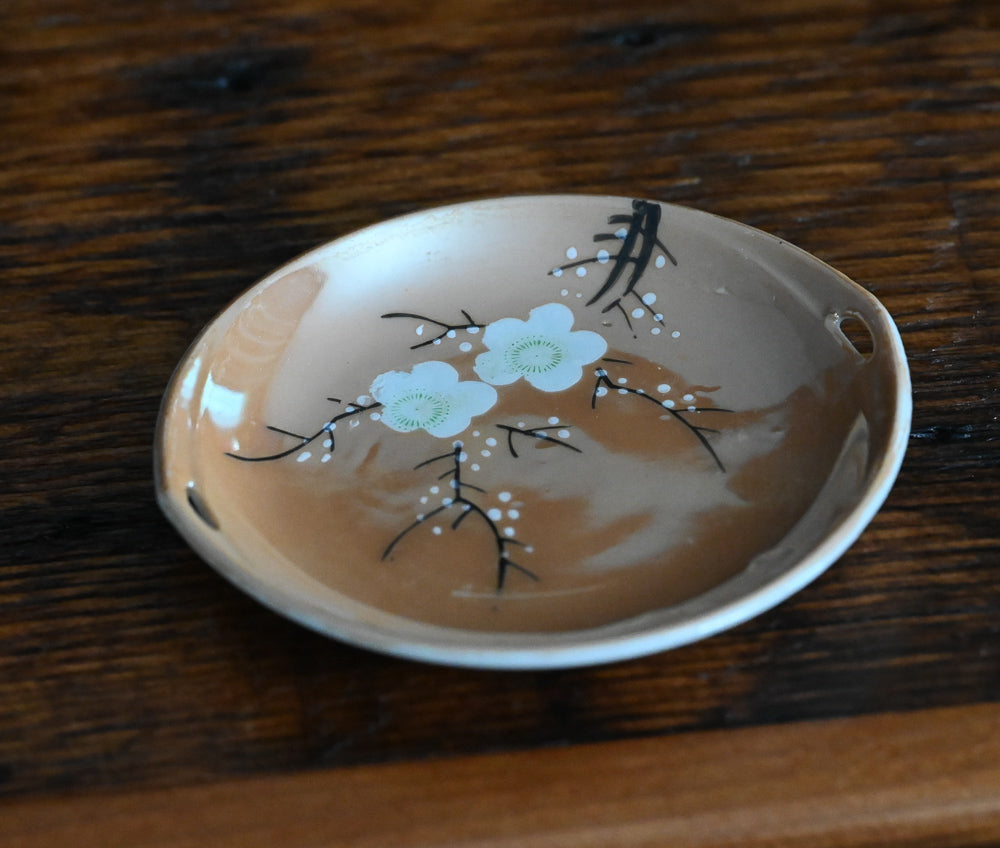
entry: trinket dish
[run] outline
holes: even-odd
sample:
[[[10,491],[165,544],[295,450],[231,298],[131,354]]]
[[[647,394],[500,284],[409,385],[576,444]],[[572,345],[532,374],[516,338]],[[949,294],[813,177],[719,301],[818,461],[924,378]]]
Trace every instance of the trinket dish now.
[[[898,473],[910,425],[910,385],[902,344],[891,318],[874,297],[822,262],[774,236],[706,213],[647,200],[597,196],[534,196],[474,202],[408,215],[339,238],[293,261],[243,293],[201,333],[181,362],[165,395],[156,440],[156,486],[160,506],[188,543],[221,574],[266,605],[308,627],[365,648],[432,662],[492,668],[540,668],[602,663],[672,648],[740,623],[785,599],[818,576],[846,550],[877,512]]]

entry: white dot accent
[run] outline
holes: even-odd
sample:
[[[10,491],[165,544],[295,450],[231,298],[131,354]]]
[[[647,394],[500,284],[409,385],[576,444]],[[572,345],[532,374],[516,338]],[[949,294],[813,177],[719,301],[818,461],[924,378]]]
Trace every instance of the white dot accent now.
[[[553,416],[548,418],[548,424],[553,426],[558,424],[559,422],[559,418],[555,416]]]
[[[297,462],[304,462],[311,458],[312,454],[307,451],[300,454],[297,458]]]
[[[575,296],[582,299],[583,295],[583,293],[581,292],[577,292]]]
[[[546,431],[544,430],[538,430],[537,432],[536,430],[536,435],[540,438],[545,439],[548,435]]]
[[[696,406],[692,405],[691,405],[687,407],[687,411],[691,411],[692,412],[697,410]]]
[[[488,510],[487,514],[490,519],[496,521],[500,520],[502,518],[503,514],[501,510],[497,508],[492,508]]]
[[[657,391],[664,394],[669,393],[671,389],[671,385],[665,383],[657,386]]]
[[[535,550],[533,546],[526,546],[524,549],[525,552],[531,554],[529,553],[534,553]]]
[[[347,413],[352,413],[356,411],[354,406],[352,405],[348,405],[345,409],[346,414]]]
[[[622,385],[627,384],[627,378],[623,377],[619,378],[618,378],[617,382]]]
[[[328,448],[332,447],[333,443],[331,439],[325,439],[323,443],[323,447]]]
[[[561,438],[564,439],[570,438],[571,434],[569,430],[565,429],[561,429],[563,430],[559,430],[557,435]]]
[[[423,495],[420,499],[420,503],[425,505],[428,501],[428,497]]]
[[[473,463],[470,467],[472,471],[479,471],[481,467],[478,463]]]
[[[632,317],[636,318],[640,318],[645,314],[645,310],[641,308],[635,308],[632,312]]]
[[[459,349],[464,352],[468,352],[472,349],[472,345],[468,342],[464,342],[460,344]]]
[[[421,336],[422,336],[424,332],[425,326],[426,325],[422,324],[417,327],[415,331],[416,335]]]
[[[436,338],[432,341],[434,345],[441,345],[442,341],[440,338]]]
[[[596,389],[595,394],[598,397],[602,397],[606,395],[608,391],[606,387],[601,386]]]
[[[468,460],[468,456],[467,452],[463,451],[459,453],[458,459],[460,463],[464,463]]]
[[[439,487],[435,485],[430,487],[428,491],[432,494],[436,494],[440,491]]]
[[[516,532],[515,528],[511,527],[505,527],[504,530],[504,534],[508,537],[514,537]]]
[[[452,498],[448,497],[444,497],[441,502],[443,506],[450,506],[454,502]]]
[[[562,289],[561,292],[561,296],[565,297],[569,295],[569,290],[567,289]]]
[[[627,388],[620,388],[617,390],[620,395],[626,395],[629,393]]]
[[[517,424],[518,428],[524,429],[526,427],[526,423],[523,421],[518,421]]]
[[[676,330],[671,333],[672,338],[679,338],[681,334],[680,333],[680,332]]]
[[[566,257],[570,259],[574,259],[578,256],[578,252],[575,247],[571,246],[566,251]]]
[[[605,264],[609,261],[610,257],[609,252],[605,249],[600,249],[597,253],[596,257],[599,263]]]
[[[511,493],[507,491],[503,491],[498,494],[498,498],[501,502],[505,502],[505,503],[510,501],[512,497]]]
[[[473,430],[472,433],[473,436],[476,437],[480,436],[480,431],[478,430]]]
[[[556,268],[552,271],[552,275],[557,278],[562,276],[564,271],[560,268]]]
[[[334,422],[329,422],[324,428],[327,432],[331,432],[337,428],[337,424]]]
[[[666,257],[662,255],[658,255],[655,261],[656,268],[663,268],[666,264]]]
[[[683,400],[688,401],[693,401],[696,397],[692,394],[688,393],[688,394],[683,395]]]
[[[651,334],[654,335],[658,335],[662,332],[660,327],[654,327],[652,328],[651,329]]]
[[[507,514],[508,518],[512,520],[517,520],[520,516],[519,510],[515,509],[508,509]]]
[[[332,455],[328,453],[322,457],[321,462],[325,463],[329,461],[332,457]]]
[[[662,406],[666,408],[673,408],[675,404],[673,400],[668,399],[663,401],[662,402]]]
[[[477,326],[470,326],[465,329],[470,334],[474,334],[472,335],[478,334],[481,328]]]
[[[356,427],[361,423],[356,419],[352,419],[350,422],[350,427]]]
[[[480,452],[483,457],[487,457],[491,456],[491,451],[485,449]]]
[[[442,533],[442,528],[439,526],[436,526],[432,527],[432,533],[435,535],[441,535]]]
[[[587,269],[583,266],[577,267],[575,272],[578,277],[584,277],[587,273]]]
[[[377,412],[372,412],[369,417],[373,421],[379,421],[381,418],[381,414]]]
[[[497,445],[497,439],[492,437],[488,437],[485,441],[486,445],[492,447]]]
[[[457,334],[457,332],[453,329],[449,329],[446,334],[447,338],[452,339],[456,338]]]
[[[615,232],[615,236],[619,239],[624,240],[627,236],[628,232],[626,228],[621,228]]]
[[[643,303],[649,306],[655,303],[657,299],[657,295],[653,292],[649,292],[644,294],[641,299]]]
[[[655,313],[654,315],[654,319],[658,321],[662,321],[664,317],[662,313]]]

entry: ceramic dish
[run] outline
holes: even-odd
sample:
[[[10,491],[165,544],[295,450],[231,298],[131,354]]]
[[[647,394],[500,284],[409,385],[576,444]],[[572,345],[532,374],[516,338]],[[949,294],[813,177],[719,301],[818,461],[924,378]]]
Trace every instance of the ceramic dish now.
[[[182,361],[166,394],[157,435],[156,472],[160,506],[191,546],[223,575],[265,604],[309,627],[366,648],[434,662],[483,667],[534,668],[600,663],[671,648],[733,626],[785,599],[820,574],[854,541],[885,499],[902,460],[910,419],[909,379],[900,339],[888,314],[872,296],[823,263],[771,235],[704,213],[649,201],[612,197],[512,197],[436,209],[383,223],[324,245],[283,267],[244,293],[206,328]]]

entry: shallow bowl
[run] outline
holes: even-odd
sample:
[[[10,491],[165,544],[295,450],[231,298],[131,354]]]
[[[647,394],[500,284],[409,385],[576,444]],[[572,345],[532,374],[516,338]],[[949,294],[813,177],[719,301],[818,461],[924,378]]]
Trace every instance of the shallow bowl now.
[[[893,321],[874,297],[825,264],[776,237],[716,216],[652,201],[600,196],[539,196],[488,200],[426,211],[376,225],[312,250],[251,287],[207,326],[184,357],[165,395],[156,441],[156,485],[160,505],[189,544],[225,577],[272,609],[322,633],[367,648],[431,662],[494,668],[541,668],[601,663],[668,649],[729,628],[777,604],[818,576],[852,544],[886,498],[902,460],[909,427],[910,391],[905,355]]]

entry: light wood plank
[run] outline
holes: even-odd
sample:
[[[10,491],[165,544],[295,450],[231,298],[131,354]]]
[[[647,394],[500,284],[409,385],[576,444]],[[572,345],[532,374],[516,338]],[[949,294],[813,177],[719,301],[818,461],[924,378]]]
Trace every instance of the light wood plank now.
[[[305,848],[313,846],[469,846],[553,848],[685,846],[964,846],[996,844],[1000,837],[1000,705],[977,706],[691,734],[577,747],[335,770],[134,793],[68,797],[9,804],[0,817],[0,843],[11,848],[134,846],[145,848]]]

